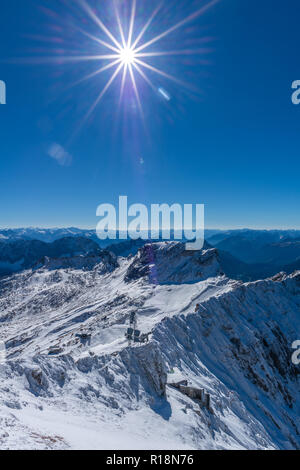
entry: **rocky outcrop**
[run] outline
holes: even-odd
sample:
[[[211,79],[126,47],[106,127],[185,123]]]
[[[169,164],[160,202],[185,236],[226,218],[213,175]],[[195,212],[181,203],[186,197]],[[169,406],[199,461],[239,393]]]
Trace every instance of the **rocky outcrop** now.
[[[177,242],[160,242],[162,243],[148,244],[141,248],[129,267],[125,276],[125,282],[131,282],[146,277],[154,284],[170,284],[193,283],[222,274],[222,270],[218,262],[216,250],[211,248],[205,249],[198,251],[186,251],[185,244]]]

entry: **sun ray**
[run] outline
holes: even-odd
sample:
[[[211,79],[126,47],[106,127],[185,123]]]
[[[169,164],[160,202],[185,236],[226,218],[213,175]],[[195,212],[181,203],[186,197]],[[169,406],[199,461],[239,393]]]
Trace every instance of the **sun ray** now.
[[[132,7],[130,22],[128,38],[127,45],[128,48],[132,48],[131,44],[132,40],[133,31],[135,18],[136,10],[136,0],[133,0]]]
[[[113,74],[102,91],[83,118],[79,125],[73,133],[69,140],[68,145],[72,144],[71,143],[80,132],[91,115],[105,94],[117,76],[121,69],[122,65],[120,64],[119,66]]]
[[[119,49],[118,49],[112,45],[104,41],[89,33],[79,27],[75,27],[74,25],[74,28],[81,32],[84,35],[98,43],[108,48],[117,53],[119,53]]]
[[[130,74],[133,87],[138,105],[142,118],[144,117],[142,106],[139,94],[137,87],[136,82],[132,68],[132,64],[128,64],[130,65],[128,66]]]
[[[199,90],[194,88],[190,84],[180,80],[173,76],[155,67],[150,65],[145,62],[138,59],[136,59],[135,62],[148,69],[178,84],[188,89],[193,89],[193,91],[195,91],[199,92]]]
[[[83,62],[104,60],[119,59],[121,54],[110,55],[80,56],[63,56],[61,55],[45,57],[37,57],[19,58],[15,58],[9,59],[4,62],[14,64],[14,63],[31,64],[49,64],[53,63],[57,65],[64,64],[62,63]]]
[[[200,9],[195,12],[168,29],[159,35],[147,42],[142,45],[136,49],[136,53],[146,48],[155,43],[176,30],[179,28],[192,21],[203,14],[204,13],[210,8],[216,4],[221,0],[213,0],[207,4]]]
[[[126,43],[124,31],[122,25],[118,8],[116,4],[116,0],[114,0],[114,8],[118,25],[120,33],[122,44],[124,49],[126,47]]]
[[[123,70],[121,86],[120,92],[119,103],[119,107],[121,104],[124,92],[125,85],[126,79],[127,74],[128,66],[129,65],[125,64]]]
[[[111,40],[120,50],[123,47],[120,44],[109,30],[103,23],[100,19],[93,11],[89,5],[87,4],[85,0],[78,0],[80,4],[82,7],[94,21],[106,34]]]
[[[140,41],[149,27],[155,17],[161,8],[162,6],[162,2],[154,11],[145,25],[137,37],[132,45],[132,48],[135,49],[137,45]]]
[[[136,58],[157,57],[165,56],[188,55],[195,55],[208,53],[212,51],[211,49],[206,48],[202,48],[200,49],[193,49],[195,50],[189,49],[182,50],[164,51],[157,52],[141,53],[136,53],[135,56]]]
[[[93,108],[94,109],[107,91],[108,89],[111,85],[117,76],[120,71],[122,67],[122,64],[120,64],[104,88],[97,99]]]
[[[111,77],[99,95],[88,111],[85,115],[80,124],[71,138],[70,141],[71,142],[75,136],[80,131],[95,109],[113,82],[116,78],[120,71],[122,67],[122,64],[120,64]]]
[[[78,85],[85,81],[94,77],[107,70],[108,70],[113,67],[119,63],[120,63],[120,59],[118,57],[118,59],[95,71],[90,74],[85,76],[72,84],[71,85],[70,87],[73,87]]]
[[[136,62],[133,64],[135,68],[138,72],[150,86],[156,93],[157,90],[151,81],[144,72],[137,64]]]

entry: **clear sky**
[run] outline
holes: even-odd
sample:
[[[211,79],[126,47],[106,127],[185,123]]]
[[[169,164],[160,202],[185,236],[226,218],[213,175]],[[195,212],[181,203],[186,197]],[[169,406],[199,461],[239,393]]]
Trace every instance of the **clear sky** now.
[[[96,207],[102,203],[116,203],[120,195],[128,195],[130,203],[204,203],[206,207],[206,227],[222,227],[300,228],[299,210],[300,204],[299,174],[300,168],[300,108],[291,104],[291,83],[300,77],[300,59],[299,0],[222,0],[193,21],[184,25],[148,49],[154,51],[210,48],[201,55],[151,57],[148,63],[202,91],[200,95],[167,78],[147,70],[153,89],[136,73],[144,115],[144,127],[131,85],[127,82],[122,104],[118,110],[120,79],[116,80],[79,131],[84,117],[112,74],[113,68],[73,87],[69,86],[104,64],[93,61],[71,62],[46,61],[46,57],[102,54],[105,48],[81,33],[76,26],[102,40],[110,40],[83,10],[68,8],[71,3],[60,0],[0,0],[0,78],[7,84],[7,105],[0,105],[0,227],[41,226],[69,226],[96,227]],[[200,0],[165,0],[165,4],[144,37],[150,38],[169,28],[208,2]],[[102,20],[117,35],[111,0],[89,0]],[[149,17],[156,2],[138,0],[135,35]]]

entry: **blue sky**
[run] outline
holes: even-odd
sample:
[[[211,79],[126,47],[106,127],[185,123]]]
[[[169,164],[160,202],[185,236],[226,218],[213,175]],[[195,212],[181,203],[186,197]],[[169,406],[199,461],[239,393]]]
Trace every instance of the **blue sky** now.
[[[201,62],[201,57],[181,57],[161,58],[151,61],[165,71],[202,89],[201,98],[184,90],[182,86],[154,74],[151,78],[156,89],[163,88],[172,98],[168,102],[140,79],[139,83],[145,118],[145,130],[131,94],[117,115],[119,86],[114,84],[97,107],[91,118],[74,138],[69,140],[91,104],[110,76],[104,74],[71,89],[68,85],[93,70],[90,64],[29,64],[18,61],[11,63],[6,60],[18,57],[57,55],[57,49],[94,52],[96,45],[71,31],[72,11],[60,0],[2,0],[0,8],[0,78],[7,84],[7,106],[0,105],[0,191],[1,227],[39,226],[69,226],[96,227],[96,207],[102,203],[117,203],[119,195],[127,195],[130,203],[204,203],[206,207],[206,227],[299,228],[300,108],[291,104],[291,82],[300,78],[299,44],[300,40],[298,20],[300,9],[298,0],[281,1],[277,0],[222,0],[208,12],[168,37],[156,50],[197,44],[199,38],[214,37],[208,46],[213,50],[203,58],[210,63]],[[157,15],[152,31],[156,34],[207,2],[178,0],[172,6],[169,1],[168,15]],[[57,143],[64,149],[66,164],[62,165],[48,154]],[[90,20],[80,17],[86,30],[104,39],[103,34]],[[111,2],[103,0],[102,20],[111,24],[109,6]],[[148,10],[143,8],[144,0],[139,0],[138,23],[147,18]],[[50,9],[54,14],[41,9],[39,5]]]

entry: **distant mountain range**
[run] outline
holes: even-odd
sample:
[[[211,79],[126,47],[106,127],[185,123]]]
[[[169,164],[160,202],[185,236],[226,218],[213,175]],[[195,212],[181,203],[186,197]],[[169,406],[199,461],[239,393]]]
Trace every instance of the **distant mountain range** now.
[[[229,277],[246,281],[251,281],[271,277],[282,271],[289,274],[300,268],[300,230],[252,230],[244,229],[224,231],[206,230],[206,249],[216,248],[220,265],[224,273]],[[137,251],[145,245],[147,241],[139,240],[113,240],[99,241],[95,230],[86,230],[74,228],[41,229],[33,228],[0,230],[0,275],[4,275],[33,267],[45,257],[52,259],[93,255],[96,263],[96,256],[101,257],[101,250],[106,250],[117,256],[127,257],[136,255]],[[78,266],[82,263],[77,258]]]
[[[66,268],[70,267],[83,269],[84,267],[98,264],[104,259],[110,258],[109,262],[113,262],[114,255],[102,250],[93,240],[77,236],[75,237],[65,237],[50,243],[37,240],[24,240],[20,239],[12,241],[0,242],[0,274],[4,275],[41,266],[47,266],[53,269]]]
[[[212,245],[216,245],[225,240],[242,240],[245,242],[254,242],[257,247],[272,243],[280,242],[281,240],[291,238],[291,239],[300,238],[300,230],[265,230],[243,229],[236,229],[234,230],[217,230],[213,231],[209,230],[206,231],[206,239],[209,240]]]
[[[87,230],[75,228],[55,228],[51,229],[35,228],[4,229],[0,229],[0,241],[32,240],[37,240],[49,243],[62,238],[67,237],[80,237],[89,238],[94,240],[99,241],[97,236],[95,230]]]
[[[220,235],[207,238],[209,243],[217,248],[228,252],[242,261],[248,263],[267,263],[279,265],[288,264],[296,260],[300,255],[300,232],[264,232],[255,231],[257,232],[234,233],[220,239]]]

